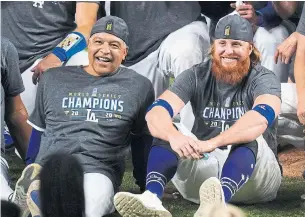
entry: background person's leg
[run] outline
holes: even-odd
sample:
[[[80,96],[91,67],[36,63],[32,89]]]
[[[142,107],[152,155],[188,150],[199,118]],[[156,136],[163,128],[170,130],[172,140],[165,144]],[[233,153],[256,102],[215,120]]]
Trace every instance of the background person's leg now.
[[[296,90],[296,85],[293,83],[282,83],[281,86],[282,91],[281,92],[281,100],[282,98],[281,110],[278,119],[278,142],[282,148],[283,147],[288,144],[291,144],[299,148],[304,148],[305,140],[304,138],[303,127],[299,121],[297,115],[297,102],[298,102]]]
[[[282,83],[286,83],[288,81],[289,71],[289,64],[285,64],[280,61],[279,60],[277,64],[275,64],[274,57],[277,47],[289,36],[288,32],[284,26],[280,25],[276,27],[275,27],[269,31],[262,27],[259,27],[256,32],[253,39],[254,43],[254,44],[261,54],[261,65],[274,72]]]
[[[42,59],[39,59],[35,61],[33,65],[23,72],[21,76],[22,76],[23,83],[25,88],[25,91],[20,94],[22,100],[27,110],[29,117],[34,109],[36,97],[37,87],[37,85],[34,85],[32,81],[32,78],[33,72],[31,72],[31,69],[39,63]]]

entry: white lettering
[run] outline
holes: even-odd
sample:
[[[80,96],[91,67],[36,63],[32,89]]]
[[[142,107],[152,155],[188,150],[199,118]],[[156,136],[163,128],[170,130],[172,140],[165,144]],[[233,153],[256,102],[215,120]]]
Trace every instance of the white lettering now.
[[[67,108],[66,101],[67,100],[69,99],[66,97],[64,97],[62,103],[62,108]]]
[[[87,109],[87,117],[86,121],[93,122],[97,123],[98,121],[98,119],[96,119],[95,114],[94,112],[91,112],[91,109]]]

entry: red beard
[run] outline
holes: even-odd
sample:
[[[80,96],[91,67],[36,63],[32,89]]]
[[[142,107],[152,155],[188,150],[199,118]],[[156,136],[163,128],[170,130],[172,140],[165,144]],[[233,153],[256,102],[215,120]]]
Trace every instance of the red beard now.
[[[241,62],[236,62],[238,63],[234,66],[223,66],[219,57],[216,57],[214,53],[212,55],[213,59],[212,60],[212,73],[215,77],[217,81],[221,81],[227,84],[231,84],[234,85],[238,83],[248,74],[250,67],[250,58],[248,58]]]

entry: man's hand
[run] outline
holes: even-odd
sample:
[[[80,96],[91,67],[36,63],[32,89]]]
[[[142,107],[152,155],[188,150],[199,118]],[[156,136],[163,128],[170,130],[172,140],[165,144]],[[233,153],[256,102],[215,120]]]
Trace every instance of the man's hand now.
[[[201,157],[199,153],[200,149],[199,148],[198,141],[196,141],[190,137],[180,134],[181,135],[177,135],[170,137],[169,138],[169,142],[171,146],[171,147],[181,158],[196,159],[200,159]]]
[[[40,75],[48,69],[51,68],[58,67],[62,65],[62,63],[58,57],[52,53],[47,56],[41,61],[33,68],[31,69],[32,73],[33,71],[32,82],[36,85],[39,80]]]
[[[240,16],[248,20],[251,24],[256,25],[257,23],[257,19],[258,19],[254,8],[251,4],[246,2],[247,3],[243,3],[241,6],[237,6],[236,8],[236,3],[231,3],[230,5],[231,7],[236,9]]]
[[[274,57],[275,63],[277,63],[279,59],[282,63],[289,64],[291,58],[294,54],[296,52],[297,46],[297,38],[296,33],[292,33],[287,39],[278,46]]]
[[[209,139],[211,140],[201,141],[199,143],[200,148],[200,152],[201,154],[205,153],[209,153],[213,151],[217,148],[217,144],[212,140],[214,139]]]

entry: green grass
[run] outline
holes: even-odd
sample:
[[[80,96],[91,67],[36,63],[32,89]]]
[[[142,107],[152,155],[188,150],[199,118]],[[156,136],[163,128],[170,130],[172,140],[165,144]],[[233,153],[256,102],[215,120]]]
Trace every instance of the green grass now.
[[[305,182],[300,178],[284,178],[278,196],[276,200],[272,202],[264,204],[260,204],[248,206],[238,206],[242,208],[249,217],[275,217],[279,216],[288,217],[305,217],[305,203],[301,201],[300,196],[301,194],[305,193]],[[165,207],[171,212],[174,217],[192,217],[199,206],[180,198],[173,200],[167,199],[163,202]],[[11,154],[8,158],[8,160],[10,167],[10,173],[12,180],[14,186],[21,173],[24,166],[22,162],[15,154]],[[134,184],[134,180],[132,176],[132,167],[129,162],[128,162],[126,171],[121,189],[123,191],[138,191],[138,187]],[[118,214],[113,214],[108,217],[118,217]],[[173,189],[173,185],[170,184],[169,187]]]

